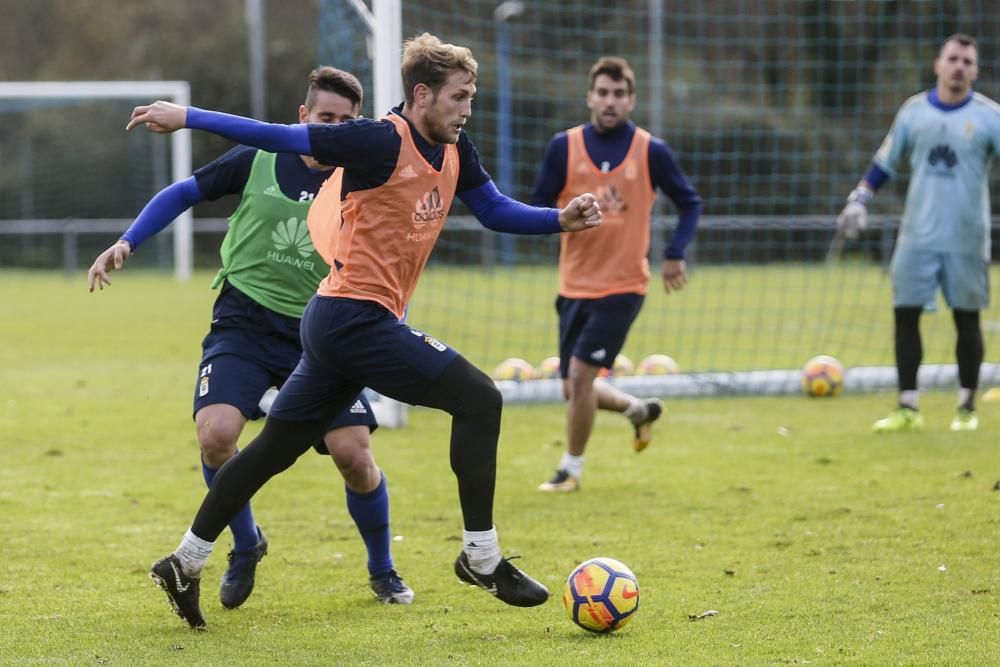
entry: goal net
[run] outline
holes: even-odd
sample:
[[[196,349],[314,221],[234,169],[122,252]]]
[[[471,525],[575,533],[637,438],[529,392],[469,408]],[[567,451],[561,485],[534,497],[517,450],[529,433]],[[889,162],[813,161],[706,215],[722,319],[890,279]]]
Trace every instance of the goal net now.
[[[0,266],[8,267],[77,270],[118,236],[156,191],[191,174],[190,132],[184,131],[162,136],[147,132],[123,132],[133,107],[160,98],[187,105],[191,102],[187,81],[140,81],[50,82],[0,82],[0,216]],[[192,271],[191,215],[186,212],[170,228],[172,235],[157,240],[156,251],[137,258],[137,265],[152,261],[162,266],[173,266],[177,276],[185,280]]]
[[[423,0],[400,4],[403,37],[426,31],[471,48],[480,65],[473,116],[466,127],[488,170],[506,194],[527,200],[548,140],[555,133],[590,119],[584,99],[587,71],[597,57],[608,54],[626,56],[638,76],[636,122],[669,142],[705,202],[705,214],[687,258],[691,280],[685,291],[665,296],[657,278],[663,246],[677,218],[671,204],[661,197],[656,209],[651,257],[654,283],[623,351],[634,363],[651,354],[668,354],[678,362],[682,375],[616,379],[639,393],[662,395],[797,392],[800,367],[815,354],[835,355],[848,369],[847,385],[852,391],[895,387],[890,280],[886,273],[905,193],[906,173],[881,190],[871,208],[872,224],[860,241],[846,243],[838,263],[827,263],[836,217],[905,99],[934,85],[931,63],[942,39],[959,30],[977,35],[980,46],[980,93],[1000,98],[1000,83],[993,74],[1000,40],[1000,14],[988,3],[858,3],[776,0],[748,4],[734,0],[695,5],[655,1],[607,4]],[[449,343],[487,371],[510,356],[536,364],[557,352],[556,289],[557,239],[498,235],[484,230],[457,204],[411,304],[410,322]],[[921,386],[954,386],[954,328],[943,302],[936,313],[922,318],[924,352]],[[556,380],[501,384],[508,400],[556,400],[561,396]],[[351,3],[325,2],[320,4],[327,25],[351,26],[356,19]],[[359,68],[358,57],[320,35],[332,65]],[[1000,317],[994,307],[982,316],[987,351],[1000,345]],[[982,385],[1000,383],[998,366],[986,363]],[[1000,204],[1000,187],[993,182],[993,206]]]

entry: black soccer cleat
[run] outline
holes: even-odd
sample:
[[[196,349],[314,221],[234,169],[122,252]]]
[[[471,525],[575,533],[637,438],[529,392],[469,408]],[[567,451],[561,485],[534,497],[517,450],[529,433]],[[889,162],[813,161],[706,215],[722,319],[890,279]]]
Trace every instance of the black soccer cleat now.
[[[370,577],[369,581],[371,589],[379,601],[384,604],[411,604],[415,596],[413,591],[393,568],[384,574]]]
[[[206,623],[201,611],[199,602],[200,594],[200,578],[187,576],[183,571],[179,560],[175,555],[171,554],[153,563],[150,573],[150,577],[166,594],[173,611],[193,628],[199,630],[205,630]]]
[[[549,596],[549,592],[546,587],[529,576],[510,563],[510,559],[502,559],[492,573],[487,575],[476,572],[472,569],[464,550],[455,561],[455,573],[462,582],[480,587],[509,605],[521,607],[532,607],[545,603]]]
[[[268,547],[268,542],[262,531],[258,528],[259,541],[250,551],[230,551],[228,555],[229,564],[222,578],[220,589],[220,600],[223,606],[229,609],[235,609],[244,603],[249,597],[253,590],[255,581],[255,573],[257,565],[267,553]]]

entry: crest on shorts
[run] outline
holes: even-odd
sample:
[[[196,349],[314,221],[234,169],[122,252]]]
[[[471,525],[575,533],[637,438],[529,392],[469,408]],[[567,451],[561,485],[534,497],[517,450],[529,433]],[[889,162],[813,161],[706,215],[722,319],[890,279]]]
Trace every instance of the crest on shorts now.
[[[429,336],[425,336],[423,341],[435,349],[441,352],[446,351],[447,347],[441,342],[435,338]]]

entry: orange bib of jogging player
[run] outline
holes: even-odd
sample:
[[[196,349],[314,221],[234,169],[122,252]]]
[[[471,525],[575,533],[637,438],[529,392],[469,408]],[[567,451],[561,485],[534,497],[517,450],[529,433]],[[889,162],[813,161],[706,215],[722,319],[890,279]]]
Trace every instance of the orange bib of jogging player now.
[[[598,298],[614,294],[631,293],[646,294],[649,275],[648,255],[650,242],[650,225],[655,193],[650,181],[648,158],[650,134],[641,128],[637,128],[625,159],[614,169],[604,173],[595,165],[586,150],[582,126],[567,130],[568,152],[566,183],[557,200],[559,208],[566,206],[573,197],[585,192],[594,193],[601,208],[602,222],[598,228],[579,233],[562,234],[559,266],[560,280],[559,294],[569,298]]]
[[[341,190],[343,175],[343,168],[337,168],[323,184],[309,209],[307,220],[308,227],[313,245],[317,251],[327,264],[333,267],[336,256],[341,222]]]
[[[336,263],[317,291],[322,295],[374,301],[382,305],[401,318],[442,228],[455,195],[460,167],[457,145],[445,144],[441,169],[437,170],[427,162],[415,145],[407,121],[395,113],[387,116],[401,138],[400,152],[392,174],[381,186],[349,193],[341,202],[342,225],[338,234]]]

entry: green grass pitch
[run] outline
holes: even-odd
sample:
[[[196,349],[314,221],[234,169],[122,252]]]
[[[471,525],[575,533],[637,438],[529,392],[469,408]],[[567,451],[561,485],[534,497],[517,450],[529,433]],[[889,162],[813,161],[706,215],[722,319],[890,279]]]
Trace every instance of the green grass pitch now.
[[[892,406],[892,395],[850,395],[824,401],[798,397],[673,400],[650,448],[639,456],[630,452],[628,427],[618,415],[599,415],[581,493],[551,497],[533,489],[550,474],[561,452],[563,414],[559,405],[506,408],[500,450],[496,519],[505,552],[523,555],[516,563],[548,585],[555,597],[537,609],[516,609],[457,583],[450,567],[460,548],[460,522],[454,478],[448,466],[448,421],[440,412],[413,410],[408,428],[374,435],[375,454],[390,480],[396,565],[418,594],[413,607],[380,607],[368,590],[363,548],[344,506],[342,483],[331,462],[311,453],[257,494],[254,510],[272,545],[260,567],[256,592],[242,609],[226,612],[218,602],[217,587],[231,539],[224,533],[205,573],[203,603],[210,632],[192,633],[169,611],[164,596],[146,577],[151,562],[175,547],[204,494],[190,409],[196,365],[213,297],[203,273],[187,285],[141,271],[116,274],[109,292],[88,295],[82,274],[70,280],[51,274],[0,272],[0,458],[0,665],[545,665],[998,664],[1000,473],[996,434],[1000,404],[982,403],[980,432],[953,434],[946,429],[955,402],[952,391],[924,395],[927,429],[919,434],[874,437],[869,424]],[[631,566],[642,588],[637,619],[614,636],[591,636],[569,622],[559,600],[564,578],[578,561],[608,555]],[[417,321],[449,343],[455,334]],[[469,356],[485,366],[487,353],[472,348]],[[690,621],[710,609],[719,614]]]
[[[832,267],[820,264],[694,265],[689,285],[681,292],[666,296],[654,266],[650,289],[641,313],[631,329],[623,353],[636,363],[651,353],[669,354],[687,372],[800,368],[812,355],[832,354],[848,367],[893,365],[893,333],[890,280],[876,263],[847,260]],[[557,278],[553,267],[499,268],[492,272],[462,268],[433,268],[425,273],[414,296],[409,322],[456,346],[473,362],[490,371],[506,357],[518,356],[536,365],[558,351],[557,324],[554,306]],[[924,315],[921,322],[926,363],[954,363],[954,325],[943,302],[938,304],[938,313]],[[1000,323],[993,309],[982,314],[986,349],[1000,347]],[[1000,267],[994,267],[991,276],[993,293],[1000,291]]]

